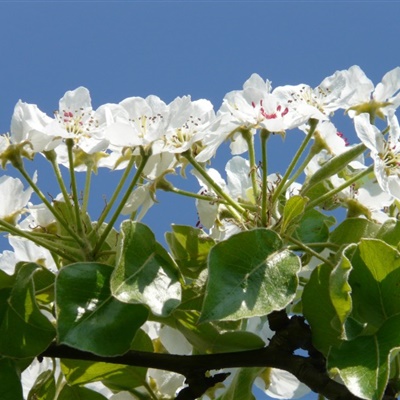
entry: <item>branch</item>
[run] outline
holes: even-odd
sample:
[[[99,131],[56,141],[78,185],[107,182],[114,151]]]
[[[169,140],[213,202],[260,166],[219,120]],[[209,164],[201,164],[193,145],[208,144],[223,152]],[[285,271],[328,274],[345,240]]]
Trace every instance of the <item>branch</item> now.
[[[51,357],[83,360],[97,362],[103,362],[142,367],[159,369],[171,371],[184,375],[190,388],[191,392],[186,391],[177,399],[182,400],[194,399],[201,396],[208,388],[228,377],[221,373],[213,377],[216,381],[206,380],[204,373],[209,370],[240,367],[269,367],[281,369],[290,372],[314,391],[332,400],[359,400],[356,396],[352,395],[345,386],[330,379],[326,371],[322,371],[314,364],[312,359],[291,354],[286,351],[278,350],[271,346],[259,349],[240,352],[188,356],[154,353],[139,351],[130,351],[123,355],[112,357],[99,356],[63,345],[52,344],[39,357]],[[199,391],[196,386],[205,390]]]
[[[147,352],[132,350],[121,356],[107,357],[97,355],[63,345],[52,344],[38,357],[51,357],[111,363],[171,371],[185,376],[188,386],[181,390],[175,400],[193,400],[199,397],[216,384],[226,379],[229,374],[221,372],[209,378],[205,375],[207,371],[228,368],[259,367],[266,367],[275,368],[287,371],[295,376],[312,390],[330,400],[361,400],[350,392],[346,386],[331,379],[326,369],[326,361],[324,357],[312,344],[311,328],[306,323],[303,317],[298,316],[288,317],[285,310],[271,313],[268,317],[270,327],[275,333],[268,346],[259,349],[237,352],[231,352],[216,354],[194,355],[189,356]],[[308,358],[293,354],[296,349],[302,349],[308,352]],[[396,398],[387,392],[382,400],[392,400]]]

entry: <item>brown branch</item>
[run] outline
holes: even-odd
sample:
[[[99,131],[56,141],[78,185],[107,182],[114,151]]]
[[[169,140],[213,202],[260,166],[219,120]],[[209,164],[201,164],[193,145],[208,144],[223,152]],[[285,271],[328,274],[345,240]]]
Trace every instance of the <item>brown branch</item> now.
[[[240,367],[269,367],[281,369],[290,372],[314,391],[323,395],[328,399],[335,400],[354,400],[359,399],[350,393],[346,387],[330,379],[326,372],[322,372],[307,358],[290,354],[286,351],[282,351],[267,347],[261,349],[238,352],[189,356],[165,354],[137,351],[130,351],[122,356],[109,357],[99,356],[63,345],[52,344],[40,356],[83,360],[97,362],[103,362],[133,366],[152,368],[176,372],[190,379],[197,374],[204,377],[204,373],[209,370]]]
[[[188,356],[146,352],[133,350],[123,355],[111,357],[100,356],[63,345],[52,344],[38,357],[51,357],[83,360],[97,362],[103,362],[171,371],[185,376],[188,387],[182,389],[176,400],[193,400],[201,396],[207,389],[224,380],[229,375],[223,372],[207,378],[204,374],[210,370],[218,370],[226,368],[261,367],[269,367],[284,370],[292,374],[312,390],[330,400],[361,400],[355,396],[343,385],[330,378],[326,369],[326,361],[322,354],[313,347],[311,337],[311,332],[303,317],[295,316],[288,318],[287,313],[283,310],[269,314],[269,323],[271,328],[275,333],[268,346],[259,349],[237,352]],[[308,358],[293,354],[296,349],[303,349],[308,352]],[[396,398],[386,393],[382,400],[392,400]]]

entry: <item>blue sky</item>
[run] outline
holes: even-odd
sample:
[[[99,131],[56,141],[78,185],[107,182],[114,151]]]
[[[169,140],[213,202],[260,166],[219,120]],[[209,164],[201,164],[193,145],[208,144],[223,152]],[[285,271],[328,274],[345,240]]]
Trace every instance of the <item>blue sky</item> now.
[[[190,94],[193,99],[208,98],[217,111],[226,92],[241,88],[245,80],[255,71],[274,85],[306,83],[316,87],[326,76],[357,63],[374,83],[378,83],[386,72],[400,64],[400,1],[363,2],[357,1],[152,1],[77,2],[73,1],[0,1],[0,133],[7,132],[15,103],[20,99],[37,105],[51,116],[64,92],[84,85],[90,90],[94,107],[109,102],[118,102],[127,97],[136,96],[158,95],[167,103],[176,97]],[[194,225],[197,220],[195,207],[190,200],[182,201],[163,193],[159,195],[160,204],[153,207],[144,222],[154,229],[160,241],[171,222]],[[301,137],[287,137],[284,143],[278,136],[269,171],[281,172],[294,153]],[[100,176],[101,182],[93,192],[93,219],[104,204],[101,195],[109,195],[117,180],[115,173],[107,171]],[[39,184],[47,184],[46,170],[39,169]],[[217,157],[226,154],[221,150],[217,155],[216,165],[222,167],[227,159]],[[55,196],[50,185],[47,190]],[[0,244],[5,248],[4,239]]]

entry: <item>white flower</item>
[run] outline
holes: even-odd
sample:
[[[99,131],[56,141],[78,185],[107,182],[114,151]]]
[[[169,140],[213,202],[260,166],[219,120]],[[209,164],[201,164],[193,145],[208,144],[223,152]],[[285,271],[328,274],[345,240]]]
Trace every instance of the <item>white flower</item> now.
[[[119,147],[141,147],[153,146],[153,154],[159,152],[162,145],[160,139],[164,131],[165,122],[168,112],[168,107],[161,99],[156,96],[149,96],[145,99],[140,97],[131,97],[124,100],[119,103],[123,110],[118,110],[118,114],[114,116],[114,122],[107,127],[105,134],[112,145]]]
[[[232,154],[240,154],[248,150],[247,144],[239,130],[249,130],[253,135],[256,129],[265,129],[271,132],[277,133],[281,133],[299,126],[305,123],[309,118],[298,113],[294,108],[290,107],[282,100],[273,94],[271,94],[271,86],[269,81],[264,81],[258,74],[254,74],[243,84],[243,90],[238,90],[232,91],[226,94],[214,124],[210,128],[209,133],[205,135],[203,142],[205,147],[201,153],[196,157],[197,161],[203,162],[209,160],[215,153],[218,147],[229,137],[232,141],[231,148]]]
[[[35,244],[33,242],[21,237],[13,236],[9,236],[8,240],[14,251],[9,251],[7,250],[0,254],[1,267],[7,274],[12,275],[15,270],[15,265],[19,262],[34,262],[46,267],[51,271],[56,272],[57,268],[53,258],[48,250]]]
[[[30,391],[34,385],[39,375],[44,372],[52,369],[52,363],[50,358],[45,357],[40,363],[36,357],[32,362],[21,374],[21,382],[23,391],[23,395],[24,399],[28,399],[28,396]]]
[[[155,203],[152,193],[153,188],[151,183],[148,183],[141,186],[138,186],[131,194],[129,198],[125,204],[123,210],[122,208],[121,214],[126,215],[136,212],[140,208],[141,208],[139,213],[134,220],[140,221],[144,216],[147,212],[150,207]]]
[[[376,115],[381,118],[388,114],[389,109],[396,109],[400,104],[400,67],[395,68],[384,75],[381,82],[377,84],[375,88],[373,83],[368,79],[363,71],[358,66],[354,66],[348,70],[347,79],[351,82],[355,90],[347,103],[349,117],[353,117],[362,113],[369,113],[374,116]]]
[[[47,228],[54,224],[56,224],[56,220],[54,216],[50,211],[45,204],[41,204],[35,205],[29,202],[27,212],[28,210],[29,214],[19,225],[20,228],[24,230],[32,230],[36,228]]]
[[[203,99],[192,101],[189,95],[181,98],[179,97],[168,105],[169,111],[168,122],[164,138],[165,142],[163,150],[174,153],[182,153],[191,148],[197,153],[196,142],[200,142],[215,119],[215,114],[213,110],[213,106],[210,101]]]
[[[308,117],[304,117],[299,114],[292,108],[290,108],[285,104],[276,96],[266,91],[265,87],[255,86],[250,86],[245,83],[243,90],[229,92],[224,98],[223,103],[220,109],[220,113],[226,113],[232,116],[233,121],[238,127],[249,128],[264,128],[271,132],[284,132],[285,130],[295,128],[308,120]]]
[[[390,111],[388,115],[389,131],[387,141],[377,127],[370,123],[370,115],[365,112],[354,118],[355,128],[358,136],[361,140],[371,151],[371,156],[374,161],[374,171],[378,182],[383,191],[400,200],[400,132],[399,123],[393,111]]]
[[[217,185],[236,201],[245,201],[254,204],[254,198],[251,180],[249,176],[250,169],[250,165],[248,161],[241,157],[235,156],[226,164],[227,184],[217,170],[211,168],[207,170],[207,173]],[[217,196],[211,186],[196,171],[192,171],[198,180],[201,187],[200,194],[210,196],[210,201],[204,200],[196,200],[197,209],[202,226],[210,230],[216,221],[219,213],[225,206],[221,205],[216,202]]]
[[[25,103],[19,100],[14,109],[14,112],[11,120],[10,137],[11,143],[16,144],[26,141],[31,144],[33,152],[39,152],[45,150],[51,150],[60,144],[61,140],[50,133],[47,132],[47,126],[51,124],[53,120],[44,113],[38,109],[37,105]]]
[[[279,399],[293,399],[302,397],[311,392],[311,389],[301,382],[292,374],[286,371],[273,368],[275,369],[267,369],[263,376],[257,377],[255,381],[255,385],[265,392],[268,396]]]
[[[75,146],[75,154],[79,150],[91,155],[104,151],[108,148],[109,143],[105,136],[104,132],[108,122],[107,115],[103,107],[99,112],[92,110],[90,94],[87,88],[79,87],[72,91],[67,91],[63,97],[59,100],[59,109],[54,112],[54,118],[51,118],[38,109],[36,105],[19,102],[16,106],[13,117],[11,127],[11,140],[17,142],[24,140],[28,140],[36,151],[50,150],[55,149],[57,153],[59,163],[68,165],[68,159],[65,148],[64,139],[72,139]],[[85,162],[79,161],[77,167]]]
[[[293,108],[302,115],[308,118],[313,118],[321,120],[327,120],[329,115],[338,109],[342,107],[345,102],[353,92],[353,88],[349,85],[349,81],[346,76],[346,71],[336,71],[334,74],[326,78],[315,88],[305,84],[301,84],[293,86],[289,85],[278,87],[272,93],[284,102],[284,103]]]
[[[0,177],[0,218],[11,224],[16,224],[16,223],[20,217],[21,213],[25,212],[25,208],[33,192],[32,188],[28,187],[25,191],[22,183],[20,179],[7,176]],[[35,173],[33,180],[36,181],[37,174]]]

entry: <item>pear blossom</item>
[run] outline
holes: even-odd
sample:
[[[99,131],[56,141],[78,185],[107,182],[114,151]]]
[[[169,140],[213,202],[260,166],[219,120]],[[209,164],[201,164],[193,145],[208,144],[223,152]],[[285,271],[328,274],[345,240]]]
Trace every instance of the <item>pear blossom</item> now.
[[[400,104],[400,67],[395,68],[384,75],[381,82],[375,86],[372,82],[358,66],[353,66],[348,71],[348,81],[353,83],[355,89],[352,95],[346,105],[348,116],[353,117],[362,113],[368,113],[373,116],[377,116],[384,119],[390,109],[396,109]]]
[[[248,161],[241,157],[235,156],[226,164],[227,184],[217,170],[211,168],[207,170],[208,174],[219,187],[232,197],[235,201],[246,201],[254,204],[254,198],[252,190],[252,183],[249,176],[250,166]],[[217,197],[211,186],[195,171],[191,172],[196,176],[201,186],[200,194],[206,195],[210,196],[210,201],[204,200],[197,200],[196,204],[201,224],[208,229],[212,228],[217,219],[218,215],[225,206],[217,203]]]
[[[38,151],[53,149],[62,142],[61,139],[73,139],[75,144],[88,153],[106,149],[108,145],[108,141],[104,137],[104,130],[106,123],[104,112],[96,113],[92,108],[89,90],[83,87],[78,87],[77,89],[66,92],[59,102],[59,110],[54,112],[54,118],[51,118],[38,109],[36,105],[19,102],[15,109],[11,125],[11,136],[19,139],[24,138],[31,139],[32,144],[38,148]]]
[[[45,204],[34,205],[30,202],[28,203],[27,212],[30,214],[19,224],[19,228],[26,230],[33,230],[37,228],[49,230],[50,229],[56,225],[56,220],[54,216]]]
[[[347,71],[336,71],[334,74],[326,78],[315,88],[313,88],[306,84],[280,86],[274,89],[272,93],[276,96],[283,102],[294,109],[300,114],[308,118],[312,118],[320,120],[328,120],[330,115],[339,108],[343,108],[349,98],[353,95],[354,89],[352,85],[354,81],[348,79],[347,75]]]
[[[378,182],[383,191],[400,200],[400,131],[399,122],[392,109],[388,114],[389,133],[386,141],[384,137],[377,127],[371,124],[369,114],[363,113],[354,118],[355,128],[358,136],[361,140],[371,151],[371,156],[374,162],[374,171]]]
[[[215,119],[215,115],[211,101],[203,99],[192,101],[189,95],[177,98],[169,104],[169,114],[164,139],[165,143],[162,151],[174,153],[182,153],[189,149],[193,148],[194,154],[198,152],[196,143],[201,141],[212,124]]]
[[[6,250],[0,254],[0,261],[1,269],[11,276],[14,273],[16,264],[21,261],[26,262],[34,262],[44,266],[51,271],[55,272],[57,271],[57,267],[51,254],[47,249],[37,245],[31,241],[21,237],[13,236],[9,236],[8,240],[14,251]]]
[[[369,179],[361,184],[354,184],[346,188],[336,195],[336,201],[339,202],[348,209],[348,217],[362,216],[372,220],[378,223],[384,223],[389,217],[385,211],[393,202],[394,200],[393,196],[382,190],[377,181]],[[346,180],[335,175],[329,180],[333,187],[337,187],[343,184]]]
[[[297,113],[294,108],[289,108],[280,98],[271,93],[271,85],[269,83],[263,83],[263,81],[257,74],[253,74],[243,85],[243,90],[232,91],[225,95],[222,105],[220,109],[220,113],[229,113],[235,121],[238,126],[246,128],[263,128],[276,133],[283,132],[287,129],[292,129],[307,121],[310,117],[305,117]]]
[[[267,394],[268,396],[279,399],[293,399],[300,398],[311,392],[311,389],[301,382],[292,374],[283,370],[272,368],[274,369],[267,369],[265,373],[255,379],[255,385]]]
[[[55,360],[45,357],[39,362],[37,358],[33,359],[32,363],[28,367],[22,371],[21,376],[21,381],[24,399],[28,399],[29,393],[36,381],[39,375],[44,372],[52,369],[52,364]]]
[[[114,122],[110,124],[105,131],[105,135],[111,145],[119,147],[152,147],[153,154],[159,153],[162,145],[161,137],[165,129],[165,119],[168,114],[168,106],[159,97],[152,95],[146,98],[136,97],[132,97],[125,99],[119,103],[120,109],[116,116],[114,114]]]
[[[232,154],[241,154],[247,150],[247,144],[240,132],[242,130],[248,130],[254,135],[257,129],[265,129],[274,133],[283,133],[287,130],[295,128],[305,123],[309,118],[298,113],[294,108],[290,107],[278,97],[271,93],[271,85],[270,81],[264,81],[258,74],[252,74],[249,79],[244,82],[243,90],[231,91],[225,95],[222,105],[217,113],[216,120],[203,140],[205,148],[196,158],[200,162],[208,161],[215,153],[218,147],[228,138],[232,139],[231,148]]]
[[[20,179],[7,176],[2,176],[0,179],[0,219],[4,220],[9,223],[15,225],[19,219],[21,214],[25,212],[25,208],[33,192],[32,188],[28,187],[25,191],[22,183]],[[35,182],[37,176],[35,172],[34,180]]]
[[[122,215],[127,215],[137,211],[140,207],[140,212],[135,218],[138,222],[143,218],[151,206],[155,203],[154,196],[154,188],[150,182],[140,186],[139,186],[134,190],[125,204],[121,212]]]
[[[54,121],[37,107],[37,105],[25,103],[19,100],[15,106],[13,115],[11,120],[10,135],[10,142],[14,144],[19,143],[26,142],[30,143],[33,152],[40,152],[44,150],[50,150],[55,148],[61,143],[61,139],[53,135],[47,131],[47,127]]]

